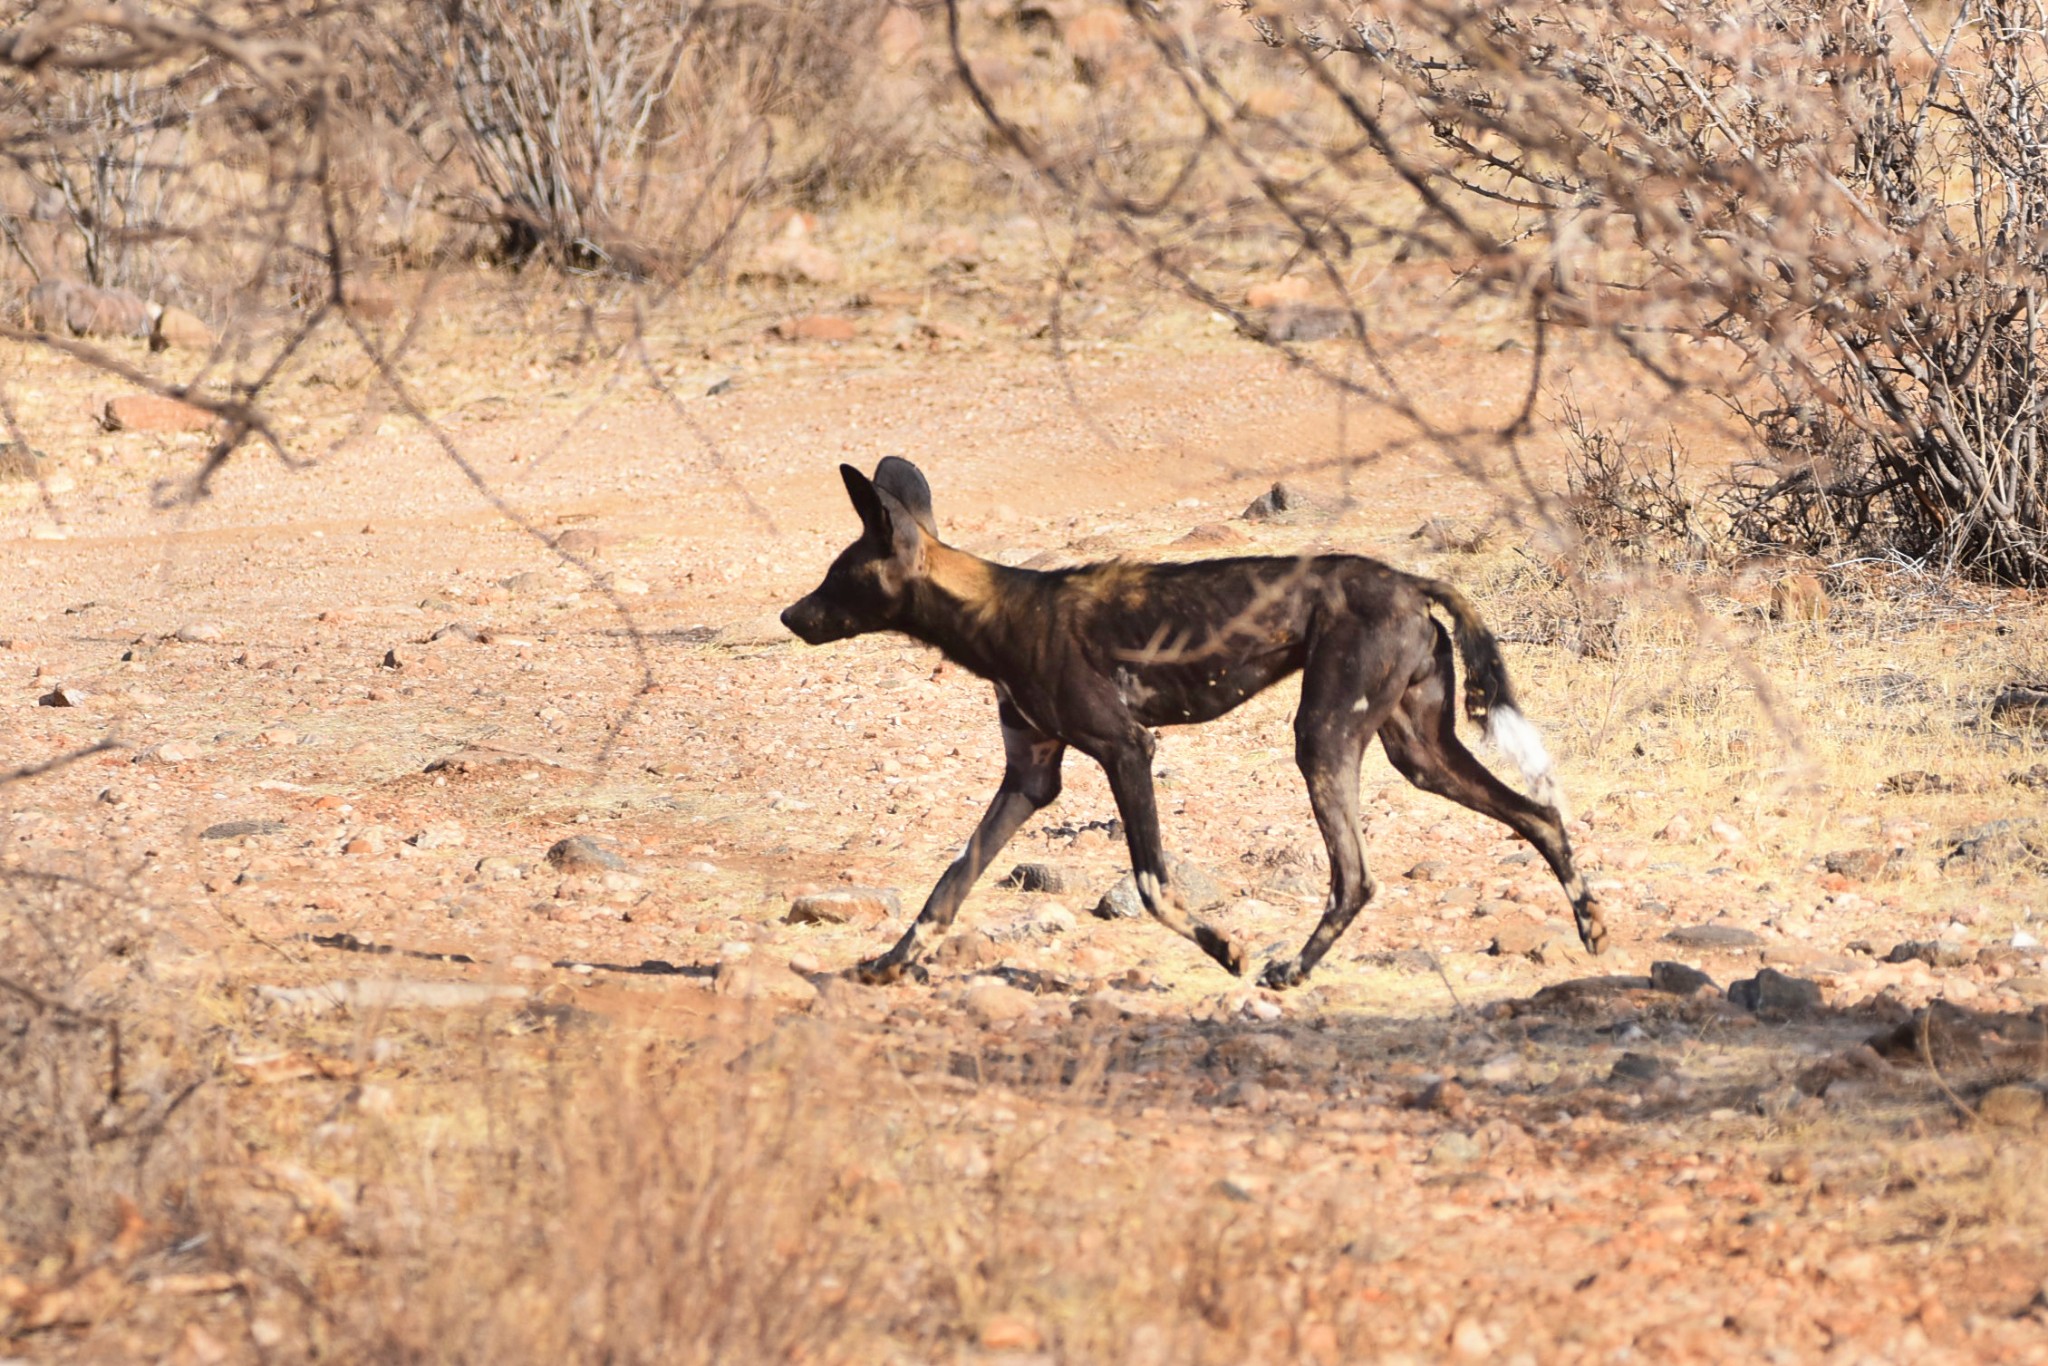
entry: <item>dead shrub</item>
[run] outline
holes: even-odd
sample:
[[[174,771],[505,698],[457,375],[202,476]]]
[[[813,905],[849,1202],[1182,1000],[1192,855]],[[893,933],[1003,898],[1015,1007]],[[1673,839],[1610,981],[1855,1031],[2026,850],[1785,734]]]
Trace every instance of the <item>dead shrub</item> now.
[[[1582,331],[1629,355],[1665,393],[1706,385],[1734,396],[1778,470],[1743,505],[1750,536],[1812,547],[1861,541],[1993,579],[2048,582],[2048,465],[2038,452],[2040,222],[2048,217],[2048,180],[2034,151],[2047,120],[2040,7],[2031,0],[1974,0],[1928,16],[1904,4],[1610,0],[1561,8],[1541,0],[1383,0],[1360,8],[1295,0],[1249,8],[1249,35],[1288,63],[1298,101],[1254,99],[1270,76],[1228,39],[1189,28],[1167,11],[1130,3],[1131,31],[1147,45],[1164,109],[1135,177],[1109,151],[1086,157],[1087,124],[1012,115],[984,88],[977,99],[995,128],[1076,210],[1101,216],[1179,288],[1335,386],[1388,408],[1433,442],[1469,456],[1513,446],[1530,428],[1558,327]],[[1381,316],[1382,284],[1428,261],[1448,272],[1435,331],[1515,326],[1529,358],[1525,397],[1496,422],[1446,418],[1388,362],[1389,349],[1432,329]],[[1277,335],[1238,301],[1248,239],[1285,250],[1351,322],[1345,360]]]
[[[918,153],[907,131],[916,125],[921,89],[885,75],[874,37],[888,6],[877,0],[848,5],[794,0],[768,5],[671,7],[628,0],[565,0],[540,6],[488,0],[481,4],[419,8],[382,52],[377,94],[389,125],[415,131],[421,163],[443,168],[431,190],[442,211],[493,229],[499,254],[516,262],[541,257],[566,268],[681,277],[721,251],[750,207],[762,202],[817,205],[896,173]]]

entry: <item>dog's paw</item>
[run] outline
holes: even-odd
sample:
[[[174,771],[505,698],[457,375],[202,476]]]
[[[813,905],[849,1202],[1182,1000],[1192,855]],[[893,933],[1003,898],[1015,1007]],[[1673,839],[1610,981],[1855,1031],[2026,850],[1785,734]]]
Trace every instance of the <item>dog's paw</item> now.
[[[1590,954],[1597,956],[1603,953],[1607,943],[1608,933],[1600,907],[1589,903],[1585,908],[1575,908],[1575,917],[1579,934],[1583,945]]]
[[[847,978],[863,985],[882,986],[908,981],[922,984],[929,980],[929,974],[922,965],[914,962],[890,959],[886,956],[863,961],[847,971]]]
[[[1285,990],[1299,985],[1306,980],[1307,974],[1301,967],[1297,958],[1289,958],[1270,961],[1260,975],[1259,984],[1263,987],[1275,990]]]
[[[1236,977],[1244,976],[1247,965],[1245,948],[1233,938],[1207,924],[1198,924],[1195,928],[1195,939],[1198,946],[1215,961]]]

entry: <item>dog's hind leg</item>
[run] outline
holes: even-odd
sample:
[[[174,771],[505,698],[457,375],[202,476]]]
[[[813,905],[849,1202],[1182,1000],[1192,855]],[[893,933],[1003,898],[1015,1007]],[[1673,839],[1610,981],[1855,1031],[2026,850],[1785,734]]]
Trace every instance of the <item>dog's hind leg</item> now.
[[[1303,690],[1295,721],[1296,756],[1329,857],[1332,886],[1320,921],[1296,957],[1271,961],[1260,975],[1261,986],[1283,990],[1302,983],[1377,891],[1364,856],[1359,809],[1360,765],[1364,749],[1399,699],[1404,679],[1394,677],[1392,640],[1352,630],[1346,622],[1316,644],[1304,668]]]
[[[1060,768],[1066,745],[1034,731],[1008,703],[1001,707],[1006,764],[1002,783],[968,842],[937,883],[911,927],[888,952],[860,964],[854,971],[855,978],[873,985],[897,980],[908,972],[919,973],[918,961],[952,924],[958,910],[979,877],[1025,821],[1056,799],[1061,789]]]
[[[1529,841],[1545,858],[1571,902],[1580,939],[1591,953],[1601,953],[1607,934],[1601,910],[1575,866],[1561,814],[1556,807],[1538,803],[1508,787],[1473,756],[1456,735],[1450,640],[1440,632],[1434,670],[1411,686],[1379,732],[1391,762],[1415,787],[1450,799],[1503,823]]]
[[[1151,774],[1153,744],[1150,732],[1134,723],[1126,734],[1097,754],[1105,769],[1124,826],[1137,890],[1149,914],[1163,925],[1191,941],[1232,974],[1241,976],[1245,968],[1244,950],[1233,938],[1189,914],[1178,890],[1169,883],[1164,861]]]

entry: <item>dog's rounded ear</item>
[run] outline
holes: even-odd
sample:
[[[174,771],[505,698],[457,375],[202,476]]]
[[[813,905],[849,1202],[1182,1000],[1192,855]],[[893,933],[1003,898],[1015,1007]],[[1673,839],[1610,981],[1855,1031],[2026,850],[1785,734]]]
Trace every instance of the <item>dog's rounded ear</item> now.
[[[887,543],[892,537],[891,521],[876,487],[864,473],[849,464],[842,463],[839,468],[850,499],[866,530]]]
[[[873,479],[874,486],[892,496],[904,506],[918,526],[929,536],[937,537],[929,485],[924,475],[912,462],[897,456],[887,456],[880,461]]]

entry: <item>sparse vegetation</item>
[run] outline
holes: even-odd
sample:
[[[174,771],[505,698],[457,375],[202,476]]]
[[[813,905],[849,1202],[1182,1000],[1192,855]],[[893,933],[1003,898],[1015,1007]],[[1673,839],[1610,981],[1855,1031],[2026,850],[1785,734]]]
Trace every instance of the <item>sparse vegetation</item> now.
[[[0,1358],[34,1360],[1122,1363],[2027,1358],[2047,1320],[2042,792],[2048,777],[2034,354],[2038,20],[2013,5],[1259,4],[560,3],[298,7],[19,4],[0,12],[0,306]],[[798,651],[773,623],[852,529],[835,467],[892,453],[944,470],[940,531],[1005,564],[1352,548],[1461,584],[1501,632],[1524,707],[1554,748],[1617,949],[1583,959],[1547,872],[1368,755],[1364,807],[1378,892],[1308,993],[1251,991],[1150,926],[1086,914],[1126,870],[1101,775],[1083,763],[1016,853],[1064,877],[1056,893],[981,885],[926,984],[865,989],[837,976],[902,925],[791,921],[795,894],[873,883],[913,911],[1004,768],[985,688],[890,639]],[[1314,918],[1328,871],[1299,795],[1285,687],[1202,729],[1162,736],[1157,778],[1168,844],[1224,884],[1219,919],[1267,958]],[[1822,993],[1818,1010],[1745,1009],[1725,989],[1771,969]],[[138,430],[108,412],[142,389],[199,406]],[[573,834],[604,855],[573,869],[545,852]],[[1651,972],[1672,961],[1715,980],[1696,995]],[[1283,474],[1299,498],[1240,517]],[[139,337],[128,304],[181,310]]]

